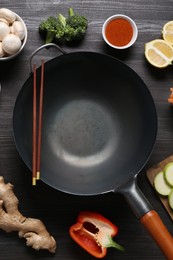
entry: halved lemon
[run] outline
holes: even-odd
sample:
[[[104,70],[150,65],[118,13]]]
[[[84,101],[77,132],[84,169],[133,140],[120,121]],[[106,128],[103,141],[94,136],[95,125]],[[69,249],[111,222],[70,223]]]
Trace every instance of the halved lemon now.
[[[164,40],[160,39],[155,39],[157,40],[153,40],[145,44],[145,56],[149,63],[158,68],[162,68],[167,67],[167,66],[172,64],[173,58],[173,46]]]
[[[170,21],[166,23],[163,27],[162,33],[163,39],[172,45],[173,45],[173,21]]]

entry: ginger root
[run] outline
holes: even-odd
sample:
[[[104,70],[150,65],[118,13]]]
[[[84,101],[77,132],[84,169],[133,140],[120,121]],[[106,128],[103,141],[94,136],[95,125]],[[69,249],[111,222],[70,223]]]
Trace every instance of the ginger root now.
[[[19,237],[21,238],[25,238],[27,246],[31,246],[33,248],[37,250],[44,249],[46,249],[53,253],[55,252],[56,248],[56,243],[53,237],[49,234],[41,220],[32,218],[27,218],[25,217],[19,212],[18,207],[19,202],[13,191],[13,185],[9,183],[5,185],[4,179],[1,175],[0,178],[0,229],[1,229],[7,232],[18,231]]]

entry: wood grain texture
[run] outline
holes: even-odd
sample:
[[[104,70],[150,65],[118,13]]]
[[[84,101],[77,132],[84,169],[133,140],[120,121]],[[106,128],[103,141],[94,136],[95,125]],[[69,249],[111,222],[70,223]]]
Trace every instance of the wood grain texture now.
[[[19,207],[23,215],[42,219],[50,233],[54,236],[57,242],[57,251],[55,255],[43,251],[37,252],[30,248],[26,247],[24,240],[18,238],[17,233],[7,234],[0,230],[0,260],[12,260],[18,258],[28,260],[33,259],[90,260],[94,259],[75,244],[68,235],[68,227],[74,223],[79,212],[85,210],[98,211],[114,222],[119,228],[119,233],[115,240],[127,249],[124,253],[109,249],[105,259],[110,260],[116,259],[143,260],[164,260],[164,256],[130,209],[121,195],[110,193],[92,197],[83,197],[64,194],[49,187],[40,181],[36,187],[31,186],[31,174],[21,159],[16,149],[13,137],[13,128],[12,119],[14,106],[17,95],[30,74],[29,57],[34,50],[44,43],[38,33],[38,26],[41,20],[50,15],[56,15],[57,11],[66,14],[69,7],[73,7],[77,12],[86,16],[89,22],[88,30],[85,39],[76,46],[62,46],[67,52],[71,52],[83,50],[100,52],[111,55],[121,60],[137,72],[147,85],[153,97],[156,106],[158,117],[158,131],[156,143],[149,161],[139,175],[138,180],[139,186],[161,217],[168,229],[173,235],[173,224],[162,204],[146,178],[146,170],[169,156],[173,153],[173,108],[166,102],[169,95],[169,88],[173,86],[172,66],[163,70],[156,69],[149,65],[144,57],[144,46],[146,42],[161,37],[162,28],[165,22],[173,19],[172,12],[173,2],[169,0],[148,0],[144,1],[138,0],[73,0],[69,1],[59,0],[22,0],[15,0],[11,1],[1,0],[0,7],[6,7],[21,15],[26,23],[28,30],[28,38],[26,46],[20,56],[8,62],[0,62],[0,81],[2,85],[2,91],[0,95],[0,175],[4,176],[6,182],[14,183],[14,190],[20,202]],[[107,17],[117,13],[122,13],[134,19],[138,27],[139,33],[138,38],[134,46],[124,51],[116,51],[110,48],[103,42],[101,34],[102,24]],[[38,62],[43,54],[48,60],[57,55],[57,51],[53,50],[37,56]]]

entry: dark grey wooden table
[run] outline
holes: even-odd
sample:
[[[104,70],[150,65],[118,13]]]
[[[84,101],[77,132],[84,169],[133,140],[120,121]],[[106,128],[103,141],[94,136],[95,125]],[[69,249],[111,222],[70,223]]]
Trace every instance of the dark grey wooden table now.
[[[19,208],[23,215],[42,219],[50,233],[54,236],[57,242],[57,252],[53,254],[43,251],[38,252],[26,246],[24,239],[19,239],[16,232],[7,234],[0,229],[0,259],[35,259],[88,260],[94,259],[72,241],[68,234],[68,227],[75,222],[77,214],[83,210],[99,211],[119,226],[119,233],[116,240],[126,248],[126,252],[122,253],[110,248],[105,259],[133,259],[158,260],[165,259],[161,251],[135,216],[121,195],[108,193],[104,195],[89,197],[84,197],[69,195],[53,189],[40,181],[36,187],[31,186],[31,173],[20,158],[14,143],[12,121],[14,103],[19,92],[30,73],[29,62],[29,56],[34,50],[43,44],[38,32],[38,26],[41,20],[50,15],[55,15],[58,11],[66,14],[68,7],[73,7],[77,12],[86,16],[89,21],[88,31],[84,40],[77,46],[62,46],[67,52],[83,50],[94,51],[108,54],[119,59],[136,71],[149,88],[155,103],[158,115],[158,133],[155,147],[147,164],[138,177],[139,186],[161,217],[169,231],[173,235],[173,223],[146,178],[146,169],[158,163],[173,153],[173,112],[167,100],[170,93],[169,88],[173,86],[173,67],[171,66],[163,70],[159,70],[149,65],[144,57],[144,46],[146,42],[161,37],[161,31],[164,23],[173,19],[173,2],[169,0],[148,0],[144,1],[136,0],[111,0],[105,1],[101,0],[69,1],[39,0],[35,1],[27,0],[22,1],[16,0],[11,1],[1,0],[0,7],[6,7],[20,14],[26,23],[28,30],[28,40],[24,50],[20,56],[8,62],[0,62],[0,81],[2,85],[2,90],[0,94],[0,174],[4,177],[6,182],[11,182],[14,186],[15,193],[19,199]],[[127,51],[116,51],[110,48],[103,42],[101,34],[102,24],[107,17],[119,13],[123,13],[134,19],[138,27],[139,33],[136,44]],[[55,53],[46,53],[48,59]]]

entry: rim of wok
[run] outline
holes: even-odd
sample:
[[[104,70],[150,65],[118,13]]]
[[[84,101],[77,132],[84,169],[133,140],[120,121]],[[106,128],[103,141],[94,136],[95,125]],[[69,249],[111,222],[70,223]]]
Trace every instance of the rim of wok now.
[[[50,186],[56,189],[67,193],[79,195],[94,195],[108,192],[113,191],[119,188],[130,180],[134,176],[139,173],[147,162],[151,154],[156,140],[157,130],[157,115],[153,99],[151,95],[149,90],[142,79],[138,75],[137,73],[124,63],[113,57],[108,55],[95,52],[86,52],[75,52],[61,55],[57,57],[52,59],[45,63],[45,74],[58,66],[59,69],[60,64],[67,66],[68,62],[72,62],[77,56],[77,62],[79,58],[79,60],[84,61],[89,60],[95,61],[98,66],[102,66],[101,62],[108,65],[110,62],[110,67],[118,69],[118,72],[122,71],[127,73],[126,77],[127,76],[138,84],[136,90],[139,89],[144,96],[141,98],[144,98],[146,102],[145,107],[150,118],[150,127],[149,137],[147,137],[147,146],[144,141],[140,141],[141,143],[141,150],[139,150],[138,158],[132,157],[133,162],[130,162],[130,165],[135,164],[125,173],[119,173],[120,181],[110,180],[107,185],[106,174],[101,181],[98,179],[98,184],[92,181],[82,181],[83,186],[79,187],[81,182],[76,180],[75,175],[70,179],[66,178],[67,187],[64,180],[63,185],[60,180],[58,175],[55,183],[55,175],[50,181],[49,177],[50,175],[51,167],[47,169],[47,174],[44,170],[45,165],[41,167],[41,180]],[[27,166],[31,171],[32,167],[32,158],[31,154],[26,156],[25,153],[27,153],[26,148],[21,144],[19,140],[23,130],[21,126],[19,130],[18,124],[21,124],[20,120],[22,119],[18,115],[19,109],[21,109],[20,104],[22,98],[27,92],[31,93],[32,83],[32,73],[24,84],[19,93],[16,100],[13,113],[13,124],[14,138],[17,149],[22,159]],[[84,175],[86,175],[86,173],[83,174],[84,169],[81,169],[81,173],[78,173],[77,178],[85,179]],[[142,156],[140,155],[144,149],[144,145],[146,150]],[[68,182],[78,182],[73,184],[69,186]],[[86,184],[91,186],[89,188],[85,188]],[[112,178],[113,174],[111,173],[109,177]],[[114,170],[116,176],[116,166]],[[25,111],[24,106],[21,110]],[[40,66],[37,70],[39,72],[40,70]],[[72,71],[76,66],[72,67]],[[123,176],[121,180],[120,174]],[[94,70],[98,68],[93,67]],[[30,94],[29,99],[32,98]],[[126,100],[122,101],[126,103]],[[29,98],[27,96],[26,100]],[[42,166],[43,161],[41,161]],[[57,169],[59,167],[56,165]],[[105,183],[103,186],[103,181]],[[47,77],[49,78],[49,74]],[[122,158],[120,161],[122,162]],[[19,135],[18,130],[20,133]],[[42,145],[43,147],[43,140]]]

